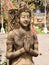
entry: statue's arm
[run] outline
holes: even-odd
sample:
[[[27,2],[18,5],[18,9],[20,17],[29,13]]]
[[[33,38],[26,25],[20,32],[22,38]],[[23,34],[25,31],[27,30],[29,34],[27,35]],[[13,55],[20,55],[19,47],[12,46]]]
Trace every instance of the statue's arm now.
[[[33,43],[34,49],[32,48],[31,47],[29,53],[33,56],[37,57],[39,55],[38,46],[38,40],[36,35],[32,36],[34,37],[34,45]]]
[[[21,55],[25,52],[24,48],[22,48],[18,50],[13,52],[11,50],[10,52],[8,51],[6,55],[6,56],[8,59],[12,59]]]
[[[25,52],[24,48],[22,48],[16,51],[13,51],[13,42],[14,44],[13,39],[13,35],[9,34],[7,38],[7,43],[6,41],[7,47],[6,57],[9,59],[11,59],[17,57],[21,55]]]
[[[36,49],[33,50],[31,47],[29,53],[33,56],[37,57],[39,54],[38,50]],[[37,45],[36,43],[35,46]]]

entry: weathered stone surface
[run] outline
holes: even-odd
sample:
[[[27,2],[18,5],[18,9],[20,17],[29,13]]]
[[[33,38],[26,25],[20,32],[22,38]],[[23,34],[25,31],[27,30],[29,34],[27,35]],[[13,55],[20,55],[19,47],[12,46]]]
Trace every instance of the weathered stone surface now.
[[[32,58],[34,59],[35,65],[49,65],[49,34],[38,34],[37,37],[38,35],[39,48],[39,52],[43,54],[41,55],[40,55],[37,57]],[[2,63],[5,59],[6,51],[6,41],[7,35],[3,34],[0,34],[0,54],[2,54]]]

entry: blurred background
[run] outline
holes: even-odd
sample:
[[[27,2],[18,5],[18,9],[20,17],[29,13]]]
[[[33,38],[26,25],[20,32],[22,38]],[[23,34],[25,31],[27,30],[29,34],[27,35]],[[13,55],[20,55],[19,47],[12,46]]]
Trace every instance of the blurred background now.
[[[0,32],[1,32],[1,27],[4,27],[5,33],[8,33],[8,30],[9,28],[8,28],[9,26],[8,23],[9,23],[9,19],[8,19],[8,12],[10,9],[18,9],[19,8],[19,5],[22,1],[24,1],[27,5],[31,11],[32,14],[32,17],[31,17],[31,28],[33,28],[34,27],[35,31],[37,31],[39,34],[49,33],[49,0],[0,0]],[[46,30],[47,32],[45,32],[45,28],[47,28],[47,30]],[[22,5],[23,5],[23,2]],[[33,29],[32,29],[33,30]],[[44,31],[43,31],[44,30]]]

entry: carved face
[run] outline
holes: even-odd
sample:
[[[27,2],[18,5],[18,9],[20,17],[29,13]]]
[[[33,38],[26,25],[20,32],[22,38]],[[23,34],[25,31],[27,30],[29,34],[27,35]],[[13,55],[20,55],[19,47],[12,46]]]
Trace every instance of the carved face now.
[[[30,16],[28,12],[22,12],[20,15],[20,22],[22,26],[27,27],[29,25],[30,21]]]

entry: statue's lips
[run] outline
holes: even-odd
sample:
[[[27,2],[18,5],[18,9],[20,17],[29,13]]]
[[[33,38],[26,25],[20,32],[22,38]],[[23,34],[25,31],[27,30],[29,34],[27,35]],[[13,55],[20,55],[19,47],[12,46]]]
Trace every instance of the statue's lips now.
[[[28,24],[27,20],[26,22],[25,20],[24,24]]]

